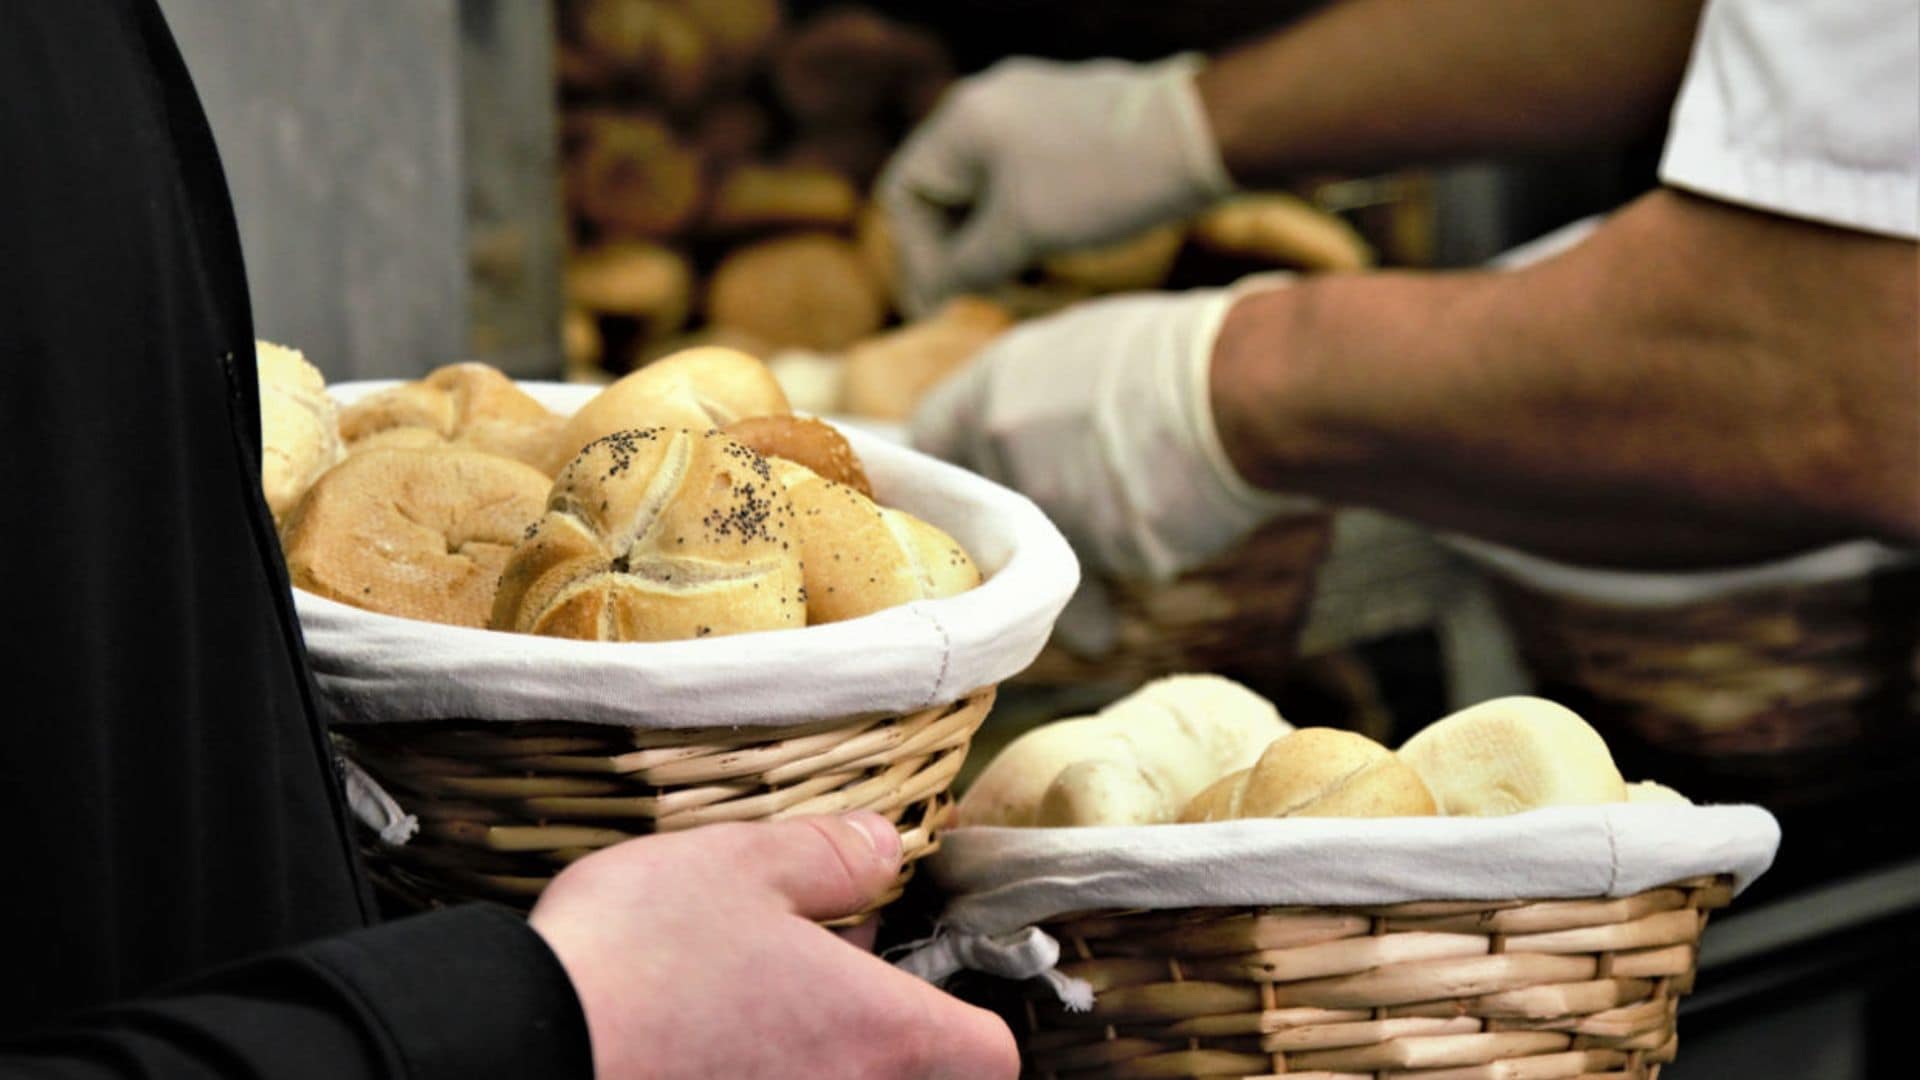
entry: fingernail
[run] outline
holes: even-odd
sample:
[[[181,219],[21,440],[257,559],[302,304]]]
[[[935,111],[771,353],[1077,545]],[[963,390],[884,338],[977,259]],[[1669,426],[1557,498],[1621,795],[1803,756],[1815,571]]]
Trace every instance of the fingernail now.
[[[884,861],[892,862],[901,858],[902,848],[901,837],[892,823],[879,814],[869,811],[862,811],[847,815],[846,820],[858,830],[872,847],[875,853]]]

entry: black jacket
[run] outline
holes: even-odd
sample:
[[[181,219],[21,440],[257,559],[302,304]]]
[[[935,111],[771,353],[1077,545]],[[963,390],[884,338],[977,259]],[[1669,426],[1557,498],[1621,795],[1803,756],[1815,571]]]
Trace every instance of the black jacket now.
[[[259,491],[259,424],[249,303],[234,218],[208,125],[154,0],[8,0],[0,5],[0,478],[0,853],[0,933],[0,1074],[94,1075],[453,1076],[585,1075],[589,1069],[584,1022],[564,973],[536,934],[505,912],[479,906],[365,929],[372,922],[270,518]]]

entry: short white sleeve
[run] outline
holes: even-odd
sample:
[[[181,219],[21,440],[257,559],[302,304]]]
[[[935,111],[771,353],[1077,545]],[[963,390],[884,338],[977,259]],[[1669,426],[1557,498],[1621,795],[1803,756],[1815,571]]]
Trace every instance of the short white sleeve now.
[[[1709,0],[1677,103],[1661,167],[1662,180],[1678,188],[1772,212],[1880,234],[1920,240],[1920,4],[1912,0]]]

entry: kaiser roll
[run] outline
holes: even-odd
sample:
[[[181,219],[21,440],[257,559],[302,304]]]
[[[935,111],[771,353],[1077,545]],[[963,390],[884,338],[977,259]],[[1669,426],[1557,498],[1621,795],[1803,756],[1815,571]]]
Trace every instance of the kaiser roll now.
[[[941,598],[966,591],[980,584],[981,574],[966,552],[945,532],[902,511],[880,507],[853,488],[823,479],[804,467],[784,460],[774,460],[773,473],[792,503],[804,567],[808,623],[827,623],[854,618],[916,600]]]
[[[1551,701],[1527,696],[1513,696],[1482,702],[1429,725],[1400,747],[1400,756],[1422,776],[1447,816],[1496,816],[1554,805],[1585,805],[1618,802],[1627,798],[1626,786],[1602,737],[1577,714]]]
[[[557,478],[545,512],[508,559],[493,606],[491,624],[496,629],[589,640],[662,641],[803,626],[806,612],[798,543],[793,538],[793,508],[765,459],[720,432],[651,428],[610,434],[589,444]]]
[[[340,428],[351,449],[453,444],[541,466],[552,456],[551,444],[561,421],[499,371],[487,365],[469,362],[442,366],[423,379],[376,393],[349,406],[341,413]]]
[[[295,586],[344,603],[393,615],[473,627],[487,625],[494,590],[509,553],[542,509],[551,481],[526,464],[470,449],[444,447],[424,450],[378,449],[356,454],[322,476],[289,516],[282,535],[290,576]]]
[[[780,386],[762,362],[744,352],[707,345],[672,354],[627,375],[600,391],[567,420],[552,444],[548,470],[556,473],[588,444],[617,431],[662,427],[699,431],[722,427],[745,417],[789,414],[790,410]]]
[[[321,474],[344,456],[335,405],[326,390],[322,374],[298,350],[263,341],[255,341],[262,433],[262,491],[276,521],[282,518]]]
[[[1428,816],[1436,813],[1436,801],[1417,773],[1387,748],[1358,733],[1329,728],[1306,728],[1287,734],[1269,744],[1252,767],[1229,775],[1206,788],[1182,810],[1181,822],[1201,822],[1264,817],[1349,817]]]
[[[763,456],[774,457],[803,466],[824,480],[848,486],[870,500],[873,495],[871,484],[858,457],[843,435],[831,425],[815,418],[788,416],[763,416],[737,420],[722,428],[726,433]]]

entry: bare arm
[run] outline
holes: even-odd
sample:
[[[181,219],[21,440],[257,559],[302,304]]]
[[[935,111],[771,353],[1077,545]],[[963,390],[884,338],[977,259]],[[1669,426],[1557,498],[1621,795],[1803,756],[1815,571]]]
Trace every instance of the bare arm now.
[[[1230,173],[1243,184],[1272,181],[1314,170],[1351,172],[1481,154],[1543,150],[1626,138],[1649,129],[1669,108],[1687,61],[1702,0],[1606,0],[1596,3],[1560,3],[1543,0],[1351,0],[1333,5],[1283,32],[1214,60],[1197,78],[1203,106]]]
[[[1640,566],[1698,565],[1767,557],[1862,533],[1920,543],[1920,265],[1914,244],[1758,214],[1664,190],[1629,206],[1578,249],[1522,272],[1439,275],[1387,274],[1315,281],[1247,299],[1230,311],[1215,351],[1212,394],[1223,438],[1236,465],[1255,483],[1372,505],[1575,561]]]

